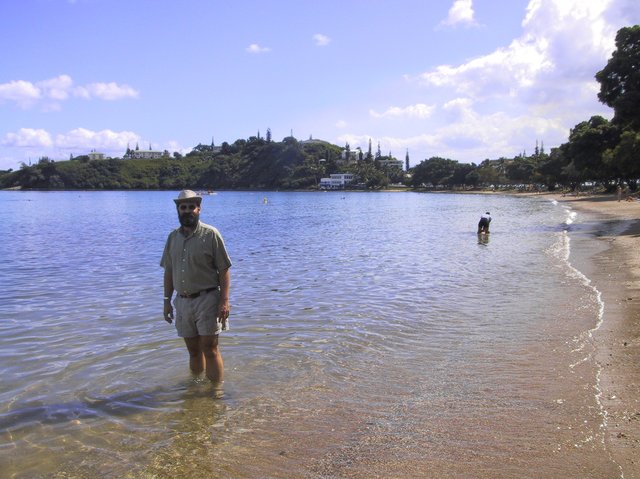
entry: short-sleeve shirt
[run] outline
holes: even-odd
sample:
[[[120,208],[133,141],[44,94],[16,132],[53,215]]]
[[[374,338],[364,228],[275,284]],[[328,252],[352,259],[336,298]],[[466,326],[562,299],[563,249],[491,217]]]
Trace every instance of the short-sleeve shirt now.
[[[219,272],[228,269],[232,264],[225,247],[224,242],[218,230],[212,226],[199,222],[194,232],[188,236],[184,235],[182,228],[178,228],[170,233],[167,239],[160,265],[172,273],[174,290],[179,294],[194,294],[212,288],[219,287]]]

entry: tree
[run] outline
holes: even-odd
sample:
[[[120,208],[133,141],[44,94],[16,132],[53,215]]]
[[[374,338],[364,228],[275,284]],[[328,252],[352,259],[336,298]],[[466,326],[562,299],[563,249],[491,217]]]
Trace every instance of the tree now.
[[[597,115],[591,117],[589,121],[584,121],[578,124],[571,130],[566,151],[566,155],[573,164],[582,181],[589,180],[605,181],[611,178],[611,172],[603,161],[603,153],[607,150],[615,147],[618,137],[617,129],[606,119]]]
[[[458,163],[456,162],[454,165],[454,170],[453,174],[450,178],[449,186],[460,186],[470,184],[467,180],[469,174],[476,169],[476,164]]]
[[[608,165],[612,172],[619,181],[626,181],[634,191],[635,190],[637,179],[640,178],[640,150],[640,132],[628,130],[621,134],[619,143],[612,149],[606,151],[603,156],[604,162]]]
[[[561,147],[552,149],[550,155],[546,158],[542,160],[538,166],[535,174],[539,178],[540,182],[544,183],[550,191],[555,190],[557,184],[568,186],[569,180],[565,168],[568,166],[569,162],[565,154],[567,146],[566,144]]]
[[[640,25],[620,29],[616,36],[616,48],[604,69],[598,72],[595,77],[601,86],[598,97],[601,102],[614,109],[614,117],[613,122],[623,128],[631,128],[635,130],[640,130]]]
[[[465,178],[465,184],[470,185],[474,187],[480,182],[480,176],[476,169],[474,169],[468,173]]]
[[[514,159],[514,161],[506,166],[506,175],[509,180],[515,183],[527,184],[531,183],[535,169],[535,165],[531,158],[524,158],[521,157]],[[536,156],[540,153],[537,146],[536,147],[537,152]]]
[[[389,180],[388,176],[381,170],[375,167],[373,163],[361,162],[349,166],[347,169],[354,173],[360,183],[363,183],[368,189],[375,189],[388,186]]]
[[[209,145],[205,145],[201,143],[200,142],[197,146],[193,147],[192,152],[198,152],[202,153],[207,152],[211,152],[213,149],[213,147]]]
[[[430,184],[435,185],[448,184],[450,178],[454,175],[457,163],[456,161],[438,157],[432,157],[415,166],[412,171],[413,172],[411,182],[412,186],[419,186],[423,184],[427,185]]]
[[[502,183],[506,178],[502,177],[499,169],[493,166],[489,160],[484,160],[481,164],[476,171],[479,177],[479,183],[486,185],[492,185],[494,186]]]

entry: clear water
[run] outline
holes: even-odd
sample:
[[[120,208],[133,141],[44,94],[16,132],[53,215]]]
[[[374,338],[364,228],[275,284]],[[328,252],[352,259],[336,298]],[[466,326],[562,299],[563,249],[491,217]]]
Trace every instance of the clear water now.
[[[186,349],[172,327],[162,320],[162,271],[158,264],[168,232],[177,225],[172,192],[0,192],[0,476],[13,478],[68,477],[114,478],[483,477],[619,477],[619,469],[606,452],[592,333],[602,322],[602,299],[587,277],[570,264],[581,243],[593,245],[575,212],[542,198],[402,193],[333,193],[223,192],[204,198],[202,220],[220,229],[233,261],[231,330],[220,338],[227,373],[223,394],[189,373]],[[481,212],[490,211],[494,219],[490,239],[480,241],[474,231]]]

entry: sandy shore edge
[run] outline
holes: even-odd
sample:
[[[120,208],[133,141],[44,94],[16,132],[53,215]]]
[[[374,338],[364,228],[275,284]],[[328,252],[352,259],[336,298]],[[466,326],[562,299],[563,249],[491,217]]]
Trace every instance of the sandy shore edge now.
[[[600,381],[600,401],[603,407],[605,428],[605,442],[611,457],[621,468],[621,477],[628,479],[640,478],[640,201],[618,201],[615,195],[601,195],[573,196],[558,194],[537,194],[532,196],[543,197],[566,204],[577,212],[586,212],[602,222],[597,240],[608,242],[607,250],[591,259],[593,265],[592,284],[601,292],[604,305],[603,325],[593,334],[597,352],[596,359],[601,368]],[[617,233],[611,233],[611,224],[615,224]]]

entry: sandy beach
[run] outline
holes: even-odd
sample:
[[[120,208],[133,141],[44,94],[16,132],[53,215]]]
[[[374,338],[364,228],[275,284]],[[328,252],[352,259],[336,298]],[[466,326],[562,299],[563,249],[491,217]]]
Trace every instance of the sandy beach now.
[[[600,384],[600,402],[603,408],[605,428],[605,439],[612,458],[620,467],[625,479],[640,478],[640,249],[640,201],[618,201],[615,195],[575,196],[557,194],[549,196],[568,205],[575,210],[593,215],[602,223],[602,229],[598,228],[599,239],[608,243],[607,250],[590,259],[592,270],[589,275],[594,286],[601,292],[604,303],[604,315],[602,324],[593,337],[597,351],[597,360],[601,367]]]

